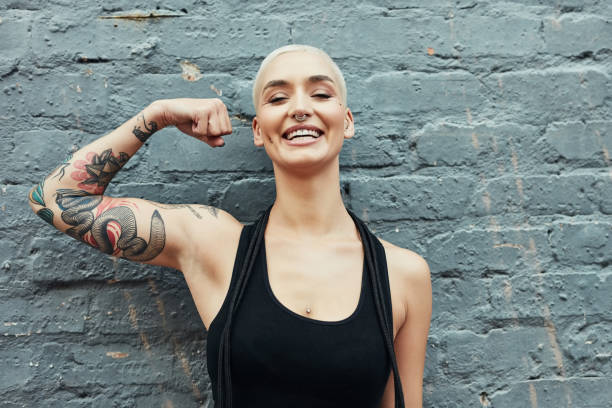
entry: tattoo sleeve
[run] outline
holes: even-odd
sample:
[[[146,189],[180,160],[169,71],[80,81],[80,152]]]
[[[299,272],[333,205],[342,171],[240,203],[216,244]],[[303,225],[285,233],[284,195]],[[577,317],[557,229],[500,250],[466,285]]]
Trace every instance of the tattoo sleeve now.
[[[147,141],[150,136],[158,130],[158,124],[154,121],[149,121],[148,124],[143,113],[138,116],[138,124],[134,126],[132,133],[143,143]],[[142,122],[142,126],[144,130],[141,127],[140,122]]]
[[[103,195],[109,183],[147,139],[160,128],[154,116],[157,109],[146,109],[108,134],[73,152],[61,163],[39,184],[29,192],[28,197],[31,207],[37,215],[47,222],[71,236],[92,246],[107,254],[141,262],[150,261],[162,253],[166,245],[166,228],[160,210],[146,206],[147,212],[138,208],[140,202],[136,200],[107,197]],[[202,216],[195,209],[189,208],[195,216]]]
[[[138,236],[137,230],[136,217],[132,208],[128,205],[122,204],[121,200],[114,200],[112,204],[104,205],[103,199],[112,200],[112,199],[98,195],[91,195],[82,190],[64,189],[59,189],[56,194],[56,202],[61,212],[61,220],[72,227],[65,231],[68,235],[87,243],[105,253],[135,261],[143,262],[151,260],[161,253],[165,245],[166,234],[163,219],[156,209],[153,213],[150,220],[149,242]]]
[[[42,208],[36,210],[36,214],[45,221],[51,225],[53,225],[53,212],[46,205],[44,197],[44,185],[45,181],[44,180],[36,186],[30,191],[29,198],[30,202],[36,206],[42,206]]]
[[[70,175],[72,179],[78,182],[77,186],[82,189],[94,194],[102,194],[114,176],[125,164],[130,158],[127,153],[121,152],[117,155],[113,154],[111,149],[106,149],[101,153],[91,152],[87,152],[85,160],[76,160],[72,166],[73,170]]]

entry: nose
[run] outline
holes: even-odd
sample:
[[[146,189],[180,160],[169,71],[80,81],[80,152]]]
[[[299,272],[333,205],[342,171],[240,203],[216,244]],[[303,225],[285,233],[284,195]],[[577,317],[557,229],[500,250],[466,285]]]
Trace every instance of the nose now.
[[[297,90],[291,99],[289,104],[287,113],[289,117],[302,116],[311,116],[313,112],[312,107],[312,102],[309,96],[305,91]]]

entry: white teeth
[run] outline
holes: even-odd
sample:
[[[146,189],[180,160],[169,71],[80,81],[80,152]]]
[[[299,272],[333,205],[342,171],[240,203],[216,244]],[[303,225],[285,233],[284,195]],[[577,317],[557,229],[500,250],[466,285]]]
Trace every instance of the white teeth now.
[[[300,129],[290,133],[287,135],[287,139],[291,140],[292,139],[299,136],[310,136],[315,137],[315,138],[320,136],[320,134],[318,131],[307,129]]]

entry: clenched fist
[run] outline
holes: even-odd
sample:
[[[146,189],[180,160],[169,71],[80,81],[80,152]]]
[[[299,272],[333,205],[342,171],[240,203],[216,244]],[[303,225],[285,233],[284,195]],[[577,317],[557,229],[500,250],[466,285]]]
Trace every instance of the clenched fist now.
[[[175,99],[158,100],[154,102],[147,108],[149,117],[157,123],[159,129],[168,126],[175,126],[182,132],[203,141],[212,147],[219,147],[225,144],[222,136],[227,135],[232,133],[232,128],[229,116],[225,104],[218,98],[208,99],[179,98]]]

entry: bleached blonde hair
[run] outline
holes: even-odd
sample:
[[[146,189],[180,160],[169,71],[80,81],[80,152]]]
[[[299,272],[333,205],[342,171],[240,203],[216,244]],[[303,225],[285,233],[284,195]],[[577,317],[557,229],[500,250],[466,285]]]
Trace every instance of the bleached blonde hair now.
[[[261,84],[261,75],[269,63],[279,56],[279,55],[291,52],[309,52],[324,57],[330,64],[334,73],[337,77],[339,90],[342,103],[346,106],[347,98],[347,91],[345,81],[342,73],[338,66],[328,54],[322,50],[313,46],[298,44],[292,44],[283,46],[274,50],[265,57],[260,66],[254,81],[252,95],[254,108],[257,112],[257,109],[263,84]]]

